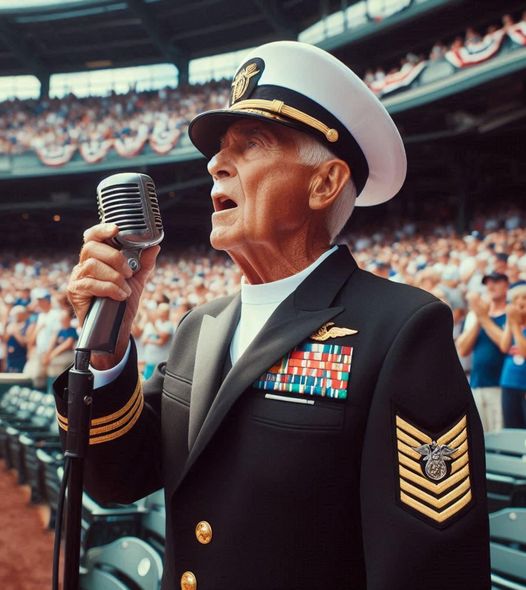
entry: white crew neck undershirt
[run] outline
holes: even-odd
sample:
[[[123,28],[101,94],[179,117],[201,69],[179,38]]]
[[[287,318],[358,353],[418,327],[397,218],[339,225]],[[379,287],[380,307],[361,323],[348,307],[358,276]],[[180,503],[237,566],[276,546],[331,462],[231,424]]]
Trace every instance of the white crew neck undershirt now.
[[[241,315],[230,345],[230,353],[232,365],[238,360],[278,306],[327,258],[339,248],[335,246],[325,252],[313,263],[301,271],[288,277],[272,282],[254,285],[242,283],[241,288]]]

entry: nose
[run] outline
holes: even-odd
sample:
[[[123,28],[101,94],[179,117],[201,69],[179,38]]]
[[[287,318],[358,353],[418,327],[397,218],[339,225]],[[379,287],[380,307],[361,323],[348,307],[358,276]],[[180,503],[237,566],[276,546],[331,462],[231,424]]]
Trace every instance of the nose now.
[[[228,149],[223,148],[212,157],[208,163],[207,168],[209,173],[214,180],[232,176],[235,174],[235,169],[228,155]]]

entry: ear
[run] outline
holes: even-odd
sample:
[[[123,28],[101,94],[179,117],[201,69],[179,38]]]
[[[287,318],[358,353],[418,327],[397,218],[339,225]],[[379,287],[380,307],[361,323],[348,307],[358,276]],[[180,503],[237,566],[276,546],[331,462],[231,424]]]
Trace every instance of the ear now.
[[[309,190],[309,207],[313,210],[322,210],[331,206],[338,197],[351,176],[351,172],[347,163],[339,159],[333,159],[324,162],[318,166],[311,179]]]

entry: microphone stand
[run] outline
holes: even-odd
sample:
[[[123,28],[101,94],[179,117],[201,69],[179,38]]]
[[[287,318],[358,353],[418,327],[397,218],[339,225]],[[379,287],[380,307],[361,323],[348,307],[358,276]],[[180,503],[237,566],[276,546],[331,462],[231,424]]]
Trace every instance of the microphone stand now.
[[[65,457],[69,464],[67,484],[67,498],[65,514],[65,530],[64,573],[63,590],[78,590],[80,579],[80,551],[83,481],[84,461],[89,445],[89,438],[93,384],[93,375],[89,368],[91,351],[114,352],[120,327],[126,308],[126,301],[117,301],[105,298],[94,298],[86,319],[75,352],[74,366],[69,370],[67,390],[68,410],[68,425],[65,449]]]
[[[65,526],[64,579],[64,590],[77,590],[79,586],[80,551],[82,505],[84,460],[88,446],[93,386],[93,375],[89,369],[90,351],[76,349],[74,365],[70,370],[68,376],[68,426],[65,456],[70,463],[68,473],[67,489],[68,491],[66,507]]]

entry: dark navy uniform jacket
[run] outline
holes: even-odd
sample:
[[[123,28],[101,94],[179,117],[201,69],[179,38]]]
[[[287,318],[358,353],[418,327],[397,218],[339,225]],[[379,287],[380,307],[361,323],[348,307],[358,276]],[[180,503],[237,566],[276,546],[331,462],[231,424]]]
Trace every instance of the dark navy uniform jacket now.
[[[141,388],[133,349],[125,371],[114,382],[95,392],[85,479],[86,490],[98,501],[132,502],[164,486],[166,497],[167,523],[163,589],[194,588],[206,590],[489,590],[489,550],[482,427],[452,339],[452,317],[448,307],[423,290],[386,281],[358,268],[345,247],[328,257],[279,307],[229,372],[229,345],[240,314],[240,296],[220,299],[193,310],[179,324],[168,361]],[[352,347],[346,400],[275,391],[282,399],[268,399],[267,392],[254,386],[258,378],[293,349],[301,350],[319,328],[327,322],[358,332],[326,340],[328,344]],[[60,423],[65,429],[67,408],[62,394],[56,395]],[[199,541],[195,526],[208,523],[208,544]],[[292,402],[287,399],[312,399],[314,404]],[[64,383],[64,376],[57,381],[57,392]]]

